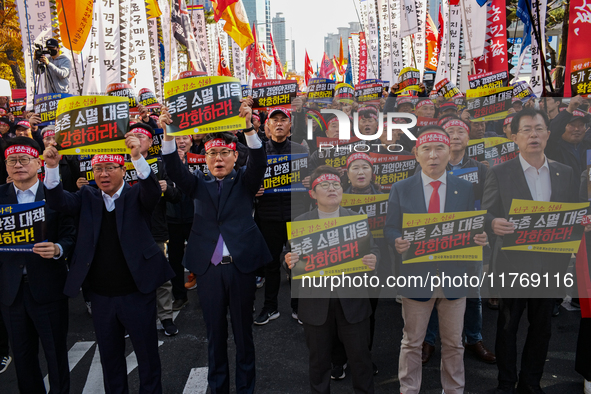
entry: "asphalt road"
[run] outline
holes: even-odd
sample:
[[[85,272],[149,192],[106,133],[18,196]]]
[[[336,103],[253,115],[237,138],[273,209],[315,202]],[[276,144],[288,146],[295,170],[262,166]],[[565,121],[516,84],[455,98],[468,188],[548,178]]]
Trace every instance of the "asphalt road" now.
[[[280,317],[266,325],[253,327],[256,345],[257,369],[256,392],[265,394],[308,393],[308,353],[305,343],[303,329],[291,316],[288,281],[283,281],[280,293]],[[190,303],[178,314],[175,321],[180,332],[176,337],[166,337],[161,330],[159,334],[164,393],[206,393],[207,346],[205,329],[196,292],[192,290],[189,294]],[[102,377],[92,322],[81,296],[70,301],[70,327],[69,338],[71,377],[71,393],[102,393]],[[553,333],[541,387],[549,394],[583,393],[582,378],[573,370],[580,312],[561,309],[560,315],[553,319]],[[399,353],[402,330],[401,306],[392,299],[383,299],[378,304],[373,359],[379,368],[379,374],[375,377],[376,393],[396,393],[399,389],[397,374]],[[497,370],[495,366],[482,363],[470,354],[465,353],[466,393],[492,393],[496,385]],[[440,353],[439,348],[429,363],[424,367],[422,393],[441,393],[439,378]],[[493,350],[497,313],[484,307],[483,337],[486,345]],[[6,372],[0,375],[0,394],[18,393],[14,365],[10,365]],[[128,340],[127,356],[131,392],[138,392],[138,375],[131,344]],[[350,375],[343,380],[332,383],[332,393],[352,393]],[[519,335],[519,343],[523,345],[528,323],[524,317]],[[231,365],[233,371],[234,347],[230,328],[229,344]],[[257,291],[257,312],[263,306],[263,289]],[[41,354],[43,372],[47,371]]]

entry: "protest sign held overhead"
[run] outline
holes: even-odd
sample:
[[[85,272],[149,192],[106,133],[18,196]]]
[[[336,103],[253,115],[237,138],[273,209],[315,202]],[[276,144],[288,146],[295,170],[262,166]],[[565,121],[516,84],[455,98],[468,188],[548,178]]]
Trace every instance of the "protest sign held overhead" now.
[[[34,101],[34,112],[39,115],[42,123],[38,124],[41,126],[49,124],[55,120],[57,115],[57,109],[59,101],[63,98],[70,97],[72,96],[70,94],[62,93],[50,93],[46,94],[36,95]]]
[[[257,79],[253,80],[252,95],[254,102],[253,109],[263,109],[278,106],[287,108],[291,108],[291,102],[297,96],[298,86],[297,81],[291,80],[268,80]]]
[[[334,95],[335,81],[330,79],[320,78],[314,78],[309,81],[308,86],[308,91],[307,95],[308,101],[318,103],[322,103],[327,104],[331,103]]]
[[[58,105],[55,132],[55,138],[59,153],[63,155],[98,154],[122,154],[130,152],[125,143],[125,136],[129,127],[129,106],[127,98],[103,96],[76,96],[60,100]]]
[[[166,126],[168,134],[173,136],[199,134],[237,130],[246,128],[245,118],[238,117],[241,104],[242,90],[239,80],[231,77],[198,77],[164,83],[164,88],[168,111],[171,116],[172,123]]]

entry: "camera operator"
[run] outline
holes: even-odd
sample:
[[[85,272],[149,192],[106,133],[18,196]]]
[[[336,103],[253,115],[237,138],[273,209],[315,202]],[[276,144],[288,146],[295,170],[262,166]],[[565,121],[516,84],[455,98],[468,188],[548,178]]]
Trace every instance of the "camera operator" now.
[[[35,52],[36,68],[35,73],[45,75],[45,93],[69,93],[69,78],[71,67],[71,62],[65,55],[59,55],[59,44],[57,40],[52,38],[46,41],[46,51],[38,44]]]

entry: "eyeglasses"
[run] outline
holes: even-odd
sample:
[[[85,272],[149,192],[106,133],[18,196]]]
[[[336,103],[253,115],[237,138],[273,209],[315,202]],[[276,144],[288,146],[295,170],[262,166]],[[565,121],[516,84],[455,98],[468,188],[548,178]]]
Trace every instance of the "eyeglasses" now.
[[[318,184],[317,186],[319,186],[324,190],[328,190],[332,185],[332,187],[334,190],[338,190],[342,188],[342,187],[341,183],[336,181],[332,182],[325,181]]]
[[[123,167],[121,166],[106,166],[104,167],[94,168],[92,169],[93,173],[98,174],[105,173],[109,174],[113,173],[116,169]]]
[[[518,129],[518,132],[523,134],[524,135],[530,135],[534,132],[537,134],[542,134],[546,132],[548,128],[542,127],[533,128],[529,128],[525,127],[527,128]]]
[[[6,165],[10,167],[14,167],[16,165],[17,161],[23,166],[28,165],[33,158],[31,157],[25,156],[21,156],[23,157],[15,158],[10,158],[5,160]]]
[[[226,158],[229,157],[232,152],[235,152],[231,150],[223,150],[219,152],[206,152],[205,155],[209,158],[216,158],[219,154],[222,158]]]

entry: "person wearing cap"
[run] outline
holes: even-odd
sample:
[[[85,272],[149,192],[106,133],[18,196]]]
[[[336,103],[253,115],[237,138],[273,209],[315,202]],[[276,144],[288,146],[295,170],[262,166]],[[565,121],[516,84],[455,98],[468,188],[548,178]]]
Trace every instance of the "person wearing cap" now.
[[[68,327],[68,300],[63,291],[68,271],[67,257],[75,246],[76,234],[73,217],[56,211],[45,204],[46,241],[35,243],[31,253],[20,253],[10,252],[0,253],[0,307],[8,332],[12,347],[19,391],[23,393],[45,393],[44,378],[40,368],[38,350],[40,341],[46,358],[51,393],[68,393],[70,388],[67,339]],[[0,186],[0,205],[20,204],[43,201],[47,198],[47,193],[37,176],[37,172],[41,165],[39,145],[32,139],[25,137],[15,137],[9,141],[5,152],[7,171],[13,183]]]
[[[547,274],[551,277],[565,274],[571,257],[571,253],[549,253],[529,251],[525,252],[502,250],[504,236],[515,232],[515,225],[508,220],[513,199],[551,202],[578,202],[578,182],[580,174],[575,174],[570,167],[547,158],[544,151],[550,137],[548,116],[541,110],[525,109],[515,114],[511,123],[512,137],[519,148],[519,156],[489,169],[485,182],[482,209],[488,211],[485,222],[486,231],[498,236],[495,246],[495,275],[508,274]],[[539,288],[506,287],[499,289],[500,293],[495,350],[498,370],[498,385],[496,393],[513,393],[518,380],[517,392],[543,393],[540,385],[551,335],[552,317],[556,298],[565,294],[566,290],[550,283]],[[521,372],[517,373],[517,336],[522,315],[526,311],[529,328],[521,358]]]
[[[51,38],[46,41],[46,46],[51,56],[42,55],[36,62],[35,73],[44,75],[45,88],[43,93],[69,93],[69,81],[70,71],[72,66],[70,60],[64,55],[60,55],[59,46],[59,42],[55,39]]]
[[[180,192],[169,178],[160,157],[149,155],[149,150],[152,145],[155,132],[150,126],[144,123],[138,123],[130,127],[130,133],[132,133],[140,140],[140,154],[147,160],[156,159],[156,165],[159,171],[157,178],[162,191],[162,195],[160,200],[155,208],[152,212],[151,221],[151,232],[160,249],[165,253],[166,244],[169,240],[168,224],[166,219],[167,207],[167,203],[177,203],[181,201],[182,197]],[[157,289],[157,316],[161,323],[166,336],[173,336],[178,334],[178,330],[173,321],[173,297],[171,281],[167,281]]]
[[[487,168],[484,164],[468,157],[466,150],[469,140],[469,126],[463,121],[456,117],[449,120],[443,124],[443,128],[450,135],[450,157],[446,170],[452,173],[458,170],[471,168],[475,170],[475,176],[472,181],[475,201],[475,209],[479,209],[482,198],[484,182],[486,178]],[[464,348],[478,357],[481,361],[493,364],[496,360],[495,355],[484,346],[482,335],[482,303],[479,290],[474,296],[466,299],[466,310],[464,316]],[[428,363],[435,349],[435,344],[439,329],[437,310],[433,309],[423,346],[422,355],[422,364]],[[482,261],[477,261],[474,267],[475,271],[468,274],[482,276]]]
[[[523,102],[517,97],[513,97],[512,100],[512,109],[516,112],[523,110]]]
[[[59,177],[59,154],[54,145],[46,148],[43,155],[46,167],[45,185],[47,203],[52,209],[79,217],[78,236],[64,289],[66,295],[73,298],[77,296],[83,283],[88,285],[92,311],[92,317],[102,366],[105,393],[123,393],[128,391],[127,370],[125,358],[125,331],[129,335],[138,361],[139,381],[139,392],[162,393],[161,367],[158,349],[158,335],[156,327],[156,289],[175,275],[149,229],[151,218],[163,190],[141,152],[141,144],[136,135],[127,132],[125,142],[131,153],[131,159],[140,181],[132,187],[124,181],[126,170],[123,156],[114,154],[97,154],[92,157],[92,168],[98,188],[82,187],[76,194],[65,191]]]
[[[331,293],[329,288],[320,288],[318,293],[312,293],[312,289],[301,287],[299,293],[307,292],[306,296],[299,299],[299,317],[303,323],[307,346],[309,350],[309,369],[310,391],[314,393],[330,393],[330,385],[332,370],[331,363],[334,359],[334,344],[341,340],[351,373],[354,393],[374,393],[374,384],[370,345],[370,317],[372,310],[368,290],[363,287],[355,290],[354,294],[341,295],[339,289]],[[316,203],[316,208],[295,218],[294,221],[336,218],[357,215],[354,211],[340,206],[344,194],[338,169],[323,165],[314,170],[311,176],[312,184],[309,193]],[[370,270],[365,274],[370,275],[376,270],[380,256],[380,251],[370,234],[370,253],[361,257],[362,261]],[[289,271],[296,265],[304,263],[298,254],[291,251],[291,244],[287,243],[281,257]]]
[[[405,96],[401,97],[397,97],[396,102],[397,108],[397,112],[406,113],[413,113],[415,109],[415,107],[413,101],[413,97],[409,96]]]
[[[7,116],[3,116],[5,117],[0,117],[0,134],[3,139],[5,139],[12,138],[16,136],[12,130],[13,126],[13,122],[11,122]]]
[[[581,105],[582,99],[579,95],[572,98],[566,110],[559,113],[550,124],[550,137],[545,149],[545,153],[549,159],[555,160],[563,164],[570,166],[576,174],[581,174],[587,167],[587,150],[591,148],[591,141],[585,140],[585,134],[588,128],[591,118],[590,114],[577,108]]]
[[[20,120],[15,126],[15,135],[18,137],[27,137],[32,139],[33,138],[31,134],[31,126],[29,122],[25,120]]]
[[[194,200],[195,214],[183,262],[185,267],[196,275],[197,290],[206,327],[208,343],[208,382],[212,394],[230,393],[229,365],[227,348],[228,328],[227,314],[229,309],[236,349],[236,393],[253,393],[255,388],[255,356],[252,330],[254,297],[256,288],[255,271],[270,262],[272,258],[264,239],[252,216],[254,198],[260,187],[267,167],[265,150],[251,123],[252,109],[243,101],[238,114],[246,120],[245,138],[249,148],[249,162],[238,170],[234,168],[237,158],[236,146],[237,138],[229,132],[208,134],[205,138],[206,162],[209,172],[205,174],[198,170],[192,174],[182,163],[176,151],[173,137],[165,134],[162,146],[162,156],[169,176],[181,191]],[[167,110],[163,109],[160,122],[167,124],[172,122]]]
[[[440,104],[438,110],[438,118],[441,118],[440,119],[444,117],[454,115],[452,116],[457,116],[457,105],[452,101],[447,101]]]
[[[278,296],[281,280],[281,271],[280,256],[284,245],[287,241],[287,230],[286,223],[306,211],[309,204],[308,196],[303,193],[265,193],[264,185],[261,185],[257,198],[255,214],[255,220],[274,259],[264,266],[265,288],[264,287],[265,299],[263,307],[254,322],[255,325],[264,325],[280,316],[278,305]],[[288,137],[291,133],[291,115],[288,109],[281,107],[275,107],[269,111],[268,124],[271,138],[265,144],[266,155],[273,155],[308,154],[307,149],[301,145],[291,141]],[[296,299],[291,299],[292,317],[297,318],[298,307]],[[302,171],[302,179],[308,175],[307,171]]]
[[[441,380],[444,392],[448,394],[463,393],[465,382],[462,339],[464,316],[468,289],[462,286],[455,287],[445,283],[433,290],[428,288],[410,287],[401,288],[398,293],[402,295],[402,314],[404,321],[403,335],[400,352],[398,376],[400,381],[400,392],[407,394],[418,394],[421,388],[422,372],[421,350],[431,313],[435,307],[438,311],[442,347]],[[474,210],[474,196],[472,183],[449,174],[447,168],[450,157],[450,139],[448,133],[439,126],[425,126],[420,130],[416,150],[417,160],[421,166],[421,171],[414,176],[395,183],[390,192],[384,236],[400,256],[410,248],[410,242],[403,238],[402,222],[404,213],[423,213],[465,212]],[[473,262],[440,261],[432,263],[402,264],[397,276],[438,276],[441,271],[450,276],[462,276],[474,269],[469,267]],[[487,244],[487,234],[481,233],[474,236],[474,243],[480,247]]]
[[[80,165],[77,156],[67,155],[69,156],[62,156],[59,163],[59,168],[60,176],[64,189],[73,193],[79,190],[78,189],[77,181],[80,177]],[[42,134],[44,149],[54,145],[55,141],[55,125],[50,125],[43,129]]]
[[[384,113],[395,112],[404,112],[397,108],[397,99],[399,95],[398,90],[399,92],[399,87],[398,83],[395,83],[390,87],[390,91],[383,110]],[[428,96],[425,85],[422,82],[418,84],[419,88],[417,97],[424,98]]]

